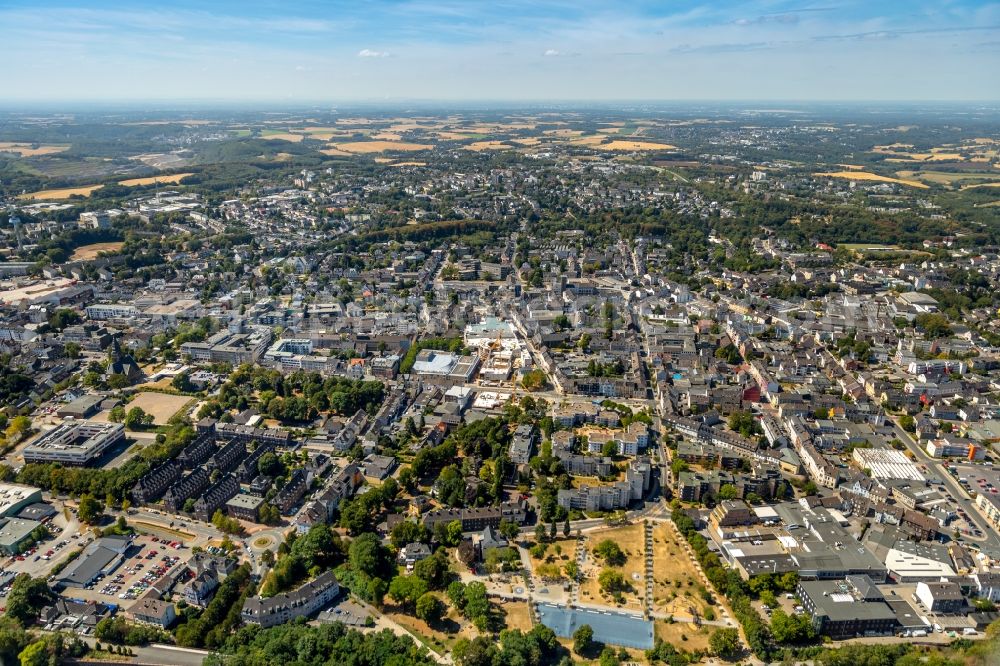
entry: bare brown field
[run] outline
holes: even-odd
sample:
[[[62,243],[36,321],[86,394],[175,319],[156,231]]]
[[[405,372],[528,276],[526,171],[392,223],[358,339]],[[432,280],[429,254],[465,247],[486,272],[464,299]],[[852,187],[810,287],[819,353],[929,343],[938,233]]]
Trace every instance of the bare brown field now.
[[[581,603],[595,603],[603,605],[616,605],[612,597],[601,593],[598,579],[600,572],[605,568],[602,562],[597,562],[592,552],[595,545],[606,539],[610,539],[618,544],[628,557],[624,567],[613,567],[622,573],[632,590],[623,594],[624,602],[620,607],[631,610],[642,610],[645,592],[644,571],[645,567],[643,527],[641,523],[631,525],[612,529],[594,531],[587,535],[586,548],[588,552],[588,559],[584,567],[585,578],[581,581],[579,599]]]
[[[368,154],[391,151],[398,151],[402,152],[428,150],[434,147],[430,144],[422,144],[405,142],[387,141],[358,141],[334,144],[329,144],[337,149],[352,154]]]
[[[513,143],[528,147],[532,146],[536,146],[540,144],[541,140],[537,137],[528,137],[524,138],[517,138],[509,140]]]
[[[929,186],[918,181],[898,179],[862,171],[843,171],[839,172],[817,173],[813,176],[846,179],[861,181],[871,181],[892,183],[899,184],[922,189],[928,189]]]
[[[29,157],[50,155],[66,151],[71,147],[68,145],[52,145],[36,144],[20,142],[0,142],[0,152],[16,153],[21,157]]]
[[[528,603],[521,601],[501,602],[501,607],[505,614],[505,626],[509,629],[519,629],[526,632],[532,628],[532,625]]]
[[[561,538],[548,545],[545,555],[541,558],[537,558],[529,553],[529,558],[532,564],[532,569],[536,576],[540,575],[537,569],[541,566],[548,565],[554,565],[559,568],[561,575],[563,566],[574,557],[576,545],[576,539],[567,539]]]
[[[545,130],[541,133],[548,136],[565,137],[578,137],[583,135],[585,131],[563,128],[559,128],[561,129]]]
[[[158,183],[175,184],[179,183],[182,179],[195,174],[189,172],[186,173],[130,179],[121,181],[117,184],[124,186],[135,186],[148,185]]]
[[[267,134],[262,134],[260,138],[267,140],[282,140],[295,143],[300,142],[306,137],[302,134],[285,133],[277,132],[279,133]]]
[[[100,252],[114,252],[120,250],[124,243],[122,242],[106,242],[104,243],[96,243],[79,247],[75,249],[70,258],[70,261],[87,261],[95,259]]]
[[[102,187],[104,185],[93,185],[71,188],[50,189],[19,195],[18,199],[29,200],[54,200],[67,199],[74,195],[78,195],[86,197]]]
[[[479,141],[463,146],[463,149],[477,152],[489,150],[504,150],[513,148],[513,146],[504,142],[495,140],[489,141]]]
[[[688,651],[701,650],[708,650],[710,637],[715,632],[715,627],[706,625],[700,627],[692,623],[682,622],[676,622],[670,623],[665,620],[656,620],[654,626],[654,633],[657,638]]]
[[[667,524],[656,524],[653,530],[653,604],[656,611],[668,613],[679,616],[690,617],[696,612],[701,616],[708,604],[699,594],[699,586],[703,585],[699,573],[673,530]]]
[[[390,165],[396,167],[421,167],[426,166],[426,162],[416,161],[403,161],[399,162],[396,162]]]
[[[142,408],[147,414],[151,414],[154,419],[154,425],[165,425],[171,417],[182,409],[193,400],[192,397],[152,392],[139,392],[133,400],[126,405],[126,410],[137,406]]]
[[[656,143],[641,141],[615,140],[608,143],[596,146],[601,150],[616,151],[644,151],[667,150],[673,150],[677,148],[673,145]]]
[[[379,131],[381,132],[374,133],[370,135],[372,139],[378,140],[393,141],[401,141],[402,137],[400,134],[386,131]]]
[[[1000,187],[1000,182],[994,182],[990,183],[983,183],[967,185],[959,189],[964,190],[982,187],[996,188]]]

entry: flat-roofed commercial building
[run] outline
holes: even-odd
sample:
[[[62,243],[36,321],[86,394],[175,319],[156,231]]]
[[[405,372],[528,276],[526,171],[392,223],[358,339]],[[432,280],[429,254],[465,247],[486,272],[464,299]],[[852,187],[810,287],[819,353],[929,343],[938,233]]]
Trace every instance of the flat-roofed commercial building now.
[[[125,430],[123,424],[109,423],[98,423],[70,421],[62,424],[41,436],[24,450],[24,458],[27,463],[41,463],[56,462],[72,466],[85,466],[102,455],[109,449],[125,440]]]
[[[196,360],[218,362],[227,362],[234,365],[257,362],[270,344],[272,334],[270,328],[259,326],[254,326],[246,333],[223,330],[213,335],[204,342],[186,342],[181,347],[181,352]]]
[[[40,522],[32,520],[25,520],[18,518],[8,518],[0,520],[0,552],[9,555],[16,555],[29,547],[26,545],[35,529],[41,526]]]
[[[884,597],[868,576],[852,576],[844,581],[800,581],[797,591],[803,606],[811,616],[816,632],[836,638],[846,638],[856,636],[891,635],[899,625],[895,612],[886,602]]]
[[[263,497],[246,494],[237,494],[226,502],[226,508],[228,515],[235,518],[252,522],[258,522],[260,509],[265,501]]]
[[[14,484],[0,483],[0,518],[17,515],[22,509],[32,504],[41,502],[42,498],[42,493],[40,489],[26,485]]]

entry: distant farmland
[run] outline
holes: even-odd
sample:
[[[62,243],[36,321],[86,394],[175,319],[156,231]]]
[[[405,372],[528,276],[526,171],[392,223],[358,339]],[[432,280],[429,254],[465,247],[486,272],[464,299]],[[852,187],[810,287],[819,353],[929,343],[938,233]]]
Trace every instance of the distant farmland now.
[[[842,171],[838,172],[816,173],[813,176],[846,179],[860,181],[873,181],[899,184],[922,189],[928,189],[929,185],[913,180],[907,180],[889,177],[862,171]]]
[[[171,184],[178,184],[182,179],[195,174],[191,173],[180,173],[171,175],[136,178],[121,181],[117,184],[124,186],[139,186],[148,185],[156,183]]]
[[[69,149],[70,145],[51,145],[35,144],[23,142],[0,142],[0,152],[6,152],[15,153],[22,157],[32,157],[48,155],[63,152]]]
[[[434,147],[429,144],[421,144],[405,142],[389,141],[363,141],[328,144],[330,148],[341,151],[354,154],[366,154],[393,151],[398,151],[402,152],[428,150]]]
[[[18,199],[31,200],[54,200],[67,199],[75,195],[87,197],[95,191],[104,185],[94,185],[71,188],[50,189],[19,195]]]

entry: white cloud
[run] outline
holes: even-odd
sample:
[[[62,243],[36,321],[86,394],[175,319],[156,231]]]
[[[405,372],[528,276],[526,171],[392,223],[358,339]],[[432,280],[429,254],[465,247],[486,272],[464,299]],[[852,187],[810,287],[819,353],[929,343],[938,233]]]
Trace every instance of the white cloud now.
[[[389,53],[386,51],[379,51],[366,48],[358,52],[358,57],[367,58],[381,58],[388,57]]]
[[[546,57],[555,57],[561,55],[559,51],[554,49],[548,49],[542,54]]]

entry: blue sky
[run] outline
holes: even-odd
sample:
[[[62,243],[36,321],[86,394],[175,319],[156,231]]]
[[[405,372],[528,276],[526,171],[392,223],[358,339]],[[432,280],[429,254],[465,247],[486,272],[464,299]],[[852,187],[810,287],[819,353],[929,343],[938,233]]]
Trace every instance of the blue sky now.
[[[0,0],[0,40],[8,64],[0,68],[0,100],[95,100],[172,99],[304,101],[503,100],[996,100],[1000,97],[1000,2],[961,0],[800,0],[696,1],[682,0],[600,2],[596,0],[404,0],[199,2],[167,0],[133,3],[86,0],[71,2]]]

